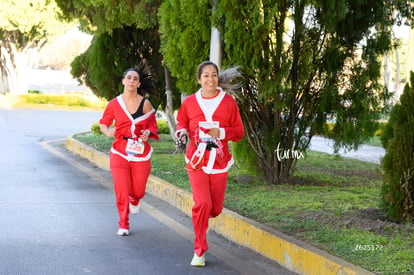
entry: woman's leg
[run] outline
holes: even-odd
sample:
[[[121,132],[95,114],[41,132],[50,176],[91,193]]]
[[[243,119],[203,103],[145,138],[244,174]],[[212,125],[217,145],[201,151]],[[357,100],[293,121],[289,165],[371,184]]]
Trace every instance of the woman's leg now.
[[[132,178],[129,195],[129,202],[134,205],[137,205],[142,198],[144,197],[146,189],[147,182],[151,171],[151,163],[149,159],[148,161],[138,162],[131,162],[131,174]]]
[[[228,176],[228,175],[227,171],[226,173],[215,174],[211,174],[210,177],[210,191],[212,203],[212,206],[211,211],[209,216],[213,218],[217,216],[222,212],[225,195],[226,188]]]
[[[205,174],[201,169],[194,171],[188,171],[188,173],[192,189],[194,204],[192,211],[192,218],[195,236],[194,245],[194,251],[198,256],[202,256],[204,252],[208,250],[208,245],[206,239],[206,234],[208,227],[208,221],[212,207],[212,203],[210,194],[209,179],[209,175]]]
[[[128,218],[129,210],[129,200],[128,198],[129,194],[129,190],[131,183],[131,174],[129,162],[120,156],[116,154],[110,153],[110,163],[111,173],[113,178],[116,201],[119,217],[119,229],[129,229],[129,216]]]

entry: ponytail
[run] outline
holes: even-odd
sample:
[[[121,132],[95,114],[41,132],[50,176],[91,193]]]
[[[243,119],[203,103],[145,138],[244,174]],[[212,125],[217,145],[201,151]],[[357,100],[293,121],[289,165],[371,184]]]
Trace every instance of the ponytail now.
[[[233,81],[242,77],[242,73],[238,71],[238,66],[236,67],[232,67],[225,70],[219,74],[218,84],[223,90],[232,95],[235,96],[237,95],[237,91],[242,87],[242,82],[240,81],[235,81],[237,82]]]
[[[147,64],[145,60],[141,60],[139,64],[137,66],[127,69],[124,73],[124,77],[129,71],[133,71],[137,73],[138,73],[140,82],[141,84],[139,88],[138,89],[138,93],[142,95],[143,96],[145,96],[145,94],[149,93],[151,94],[155,92],[154,84],[155,80],[153,69],[150,65]]]

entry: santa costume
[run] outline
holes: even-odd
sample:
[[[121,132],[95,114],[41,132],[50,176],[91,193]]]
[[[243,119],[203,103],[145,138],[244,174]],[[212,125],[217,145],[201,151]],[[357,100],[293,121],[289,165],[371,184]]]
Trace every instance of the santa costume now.
[[[114,188],[119,218],[119,229],[129,229],[129,204],[136,206],[144,196],[147,182],[151,169],[151,165],[150,160],[153,149],[148,142],[141,141],[139,138],[143,129],[149,131],[149,138],[159,139],[157,132],[158,131],[154,109],[136,118],[129,113],[121,94],[119,96],[110,101],[107,106],[99,123],[110,127],[115,120],[114,128],[116,128],[115,137],[110,153],[110,168],[114,183]],[[135,149],[138,147],[144,150],[128,150],[131,146],[127,144],[133,144]],[[141,104],[146,100],[143,97]]]
[[[234,162],[233,158],[229,151],[228,141],[232,141],[236,142],[242,139],[244,132],[243,126],[236,102],[233,97],[224,92],[220,87],[216,87],[218,91],[217,95],[211,98],[204,98],[200,90],[186,98],[179,109],[177,116],[177,130],[176,135],[178,138],[183,134],[188,134],[190,141],[187,148],[185,157],[187,165],[186,165],[192,189],[194,204],[192,211],[192,218],[195,236],[194,245],[194,251],[200,258],[208,249],[208,245],[206,239],[206,234],[208,227],[208,219],[219,215],[222,211],[227,181],[228,171]],[[219,128],[221,136],[217,139],[205,134],[212,128]]]

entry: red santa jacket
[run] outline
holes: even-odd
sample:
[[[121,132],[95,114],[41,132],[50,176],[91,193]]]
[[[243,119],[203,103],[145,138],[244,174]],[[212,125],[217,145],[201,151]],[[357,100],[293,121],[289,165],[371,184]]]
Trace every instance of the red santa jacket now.
[[[204,163],[201,168],[205,173],[212,174],[227,172],[234,162],[233,158],[229,151],[228,141],[232,141],[236,142],[242,139],[244,134],[244,130],[242,122],[236,102],[233,97],[224,92],[219,86],[218,88],[219,92],[217,96],[213,99],[216,104],[213,107],[205,102],[208,100],[201,97],[201,88],[199,91],[185,99],[180,108],[177,115],[177,132],[185,131],[188,133],[190,142],[187,148],[186,155],[186,159],[187,163],[191,160],[198,148],[200,140],[200,122],[218,122],[220,131],[220,140],[223,146],[223,154],[218,154],[216,148],[205,151],[202,157]]]
[[[111,152],[119,155],[130,161],[145,161],[150,159],[153,150],[148,142],[144,142],[145,146],[144,152],[141,154],[133,155],[129,155],[125,152],[127,144],[127,138],[132,138],[137,140],[141,134],[141,130],[149,130],[150,132],[149,138],[159,139],[157,132],[158,130],[155,115],[155,111],[153,110],[135,119],[129,113],[121,95],[110,101],[106,107],[102,117],[98,123],[109,126],[115,121],[114,127],[116,127],[115,135],[115,139],[112,145]]]

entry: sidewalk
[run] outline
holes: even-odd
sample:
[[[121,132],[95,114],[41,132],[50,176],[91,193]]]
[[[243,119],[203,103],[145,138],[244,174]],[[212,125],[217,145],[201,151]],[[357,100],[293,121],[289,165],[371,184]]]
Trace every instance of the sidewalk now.
[[[366,145],[360,145],[357,151],[352,150],[347,152],[341,149],[338,153],[339,155],[350,158],[373,163],[380,164],[381,160],[385,154],[385,150],[384,148]],[[333,147],[333,141],[323,137],[316,136],[312,138],[310,146],[310,150],[315,151],[331,154],[334,154]]]
[[[227,209],[224,209],[221,215],[212,220],[211,229],[238,244],[249,248],[277,262],[288,269],[300,274],[330,275],[361,274],[374,274],[368,271],[329,254],[323,251],[256,222]],[[190,216],[193,203],[192,196],[190,192],[180,189],[171,184],[151,175],[148,182],[147,188],[147,192],[169,203],[183,212]],[[71,136],[66,139],[66,145],[67,149],[86,158],[100,168],[109,170],[109,156],[90,147],[76,140]]]

